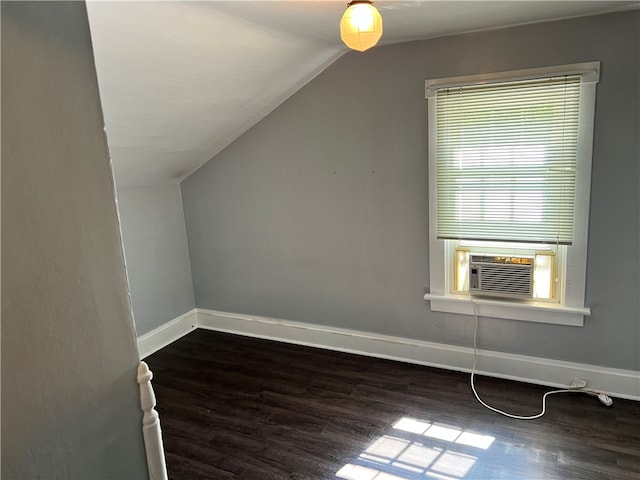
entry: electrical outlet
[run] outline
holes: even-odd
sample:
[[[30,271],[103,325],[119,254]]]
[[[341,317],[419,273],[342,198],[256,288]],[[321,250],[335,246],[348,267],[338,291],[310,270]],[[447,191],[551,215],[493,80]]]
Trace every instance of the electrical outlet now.
[[[569,386],[569,389],[576,389],[576,390],[585,388],[587,384],[586,380],[582,379],[573,379]]]

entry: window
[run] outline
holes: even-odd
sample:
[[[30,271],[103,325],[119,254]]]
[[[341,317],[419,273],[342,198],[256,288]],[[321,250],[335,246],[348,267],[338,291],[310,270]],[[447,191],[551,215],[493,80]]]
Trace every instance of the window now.
[[[599,79],[599,62],[587,63],[426,81],[425,87],[429,111],[430,272],[431,292],[425,295],[433,310],[457,313],[472,313],[475,307],[480,315],[581,326],[589,310],[584,304],[592,138],[596,85]],[[509,280],[504,290],[479,287],[477,276],[489,271],[507,275],[517,274],[519,285]],[[482,295],[474,298],[474,307],[469,292]]]

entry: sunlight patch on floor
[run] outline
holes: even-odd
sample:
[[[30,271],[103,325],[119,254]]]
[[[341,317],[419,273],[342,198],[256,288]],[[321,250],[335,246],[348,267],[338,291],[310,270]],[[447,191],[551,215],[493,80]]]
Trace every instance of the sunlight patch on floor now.
[[[403,417],[393,425],[393,431],[376,439],[353,461],[344,465],[336,474],[336,478],[347,480],[410,480],[427,477],[443,480],[459,480],[465,478],[478,458],[459,449],[470,449],[488,450],[493,443],[496,437],[462,429],[455,426],[437,422],[430,422],[408,417]]]

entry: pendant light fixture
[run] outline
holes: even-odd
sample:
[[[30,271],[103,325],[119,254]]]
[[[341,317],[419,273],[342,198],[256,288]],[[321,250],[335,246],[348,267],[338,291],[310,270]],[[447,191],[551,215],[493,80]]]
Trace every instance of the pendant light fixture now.
[[[371,1],[365,0],[353,0],[347,4],[347,8],[340,22],[341,37],[343,41],[349,48],[362,52],[376,45],[382,35],[382,17]]]

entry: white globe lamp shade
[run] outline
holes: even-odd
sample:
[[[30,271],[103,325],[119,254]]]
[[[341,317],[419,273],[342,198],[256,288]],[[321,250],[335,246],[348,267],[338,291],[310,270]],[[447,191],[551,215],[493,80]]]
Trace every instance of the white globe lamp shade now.
[[[348,4],[348,7],[343,16],[340,23],[341,37],[344,43],[351,49],[363,52],[376,45],[383,33],[382,22],[382,18],[380,14],[370,1],[362,1],[354,0]]]

